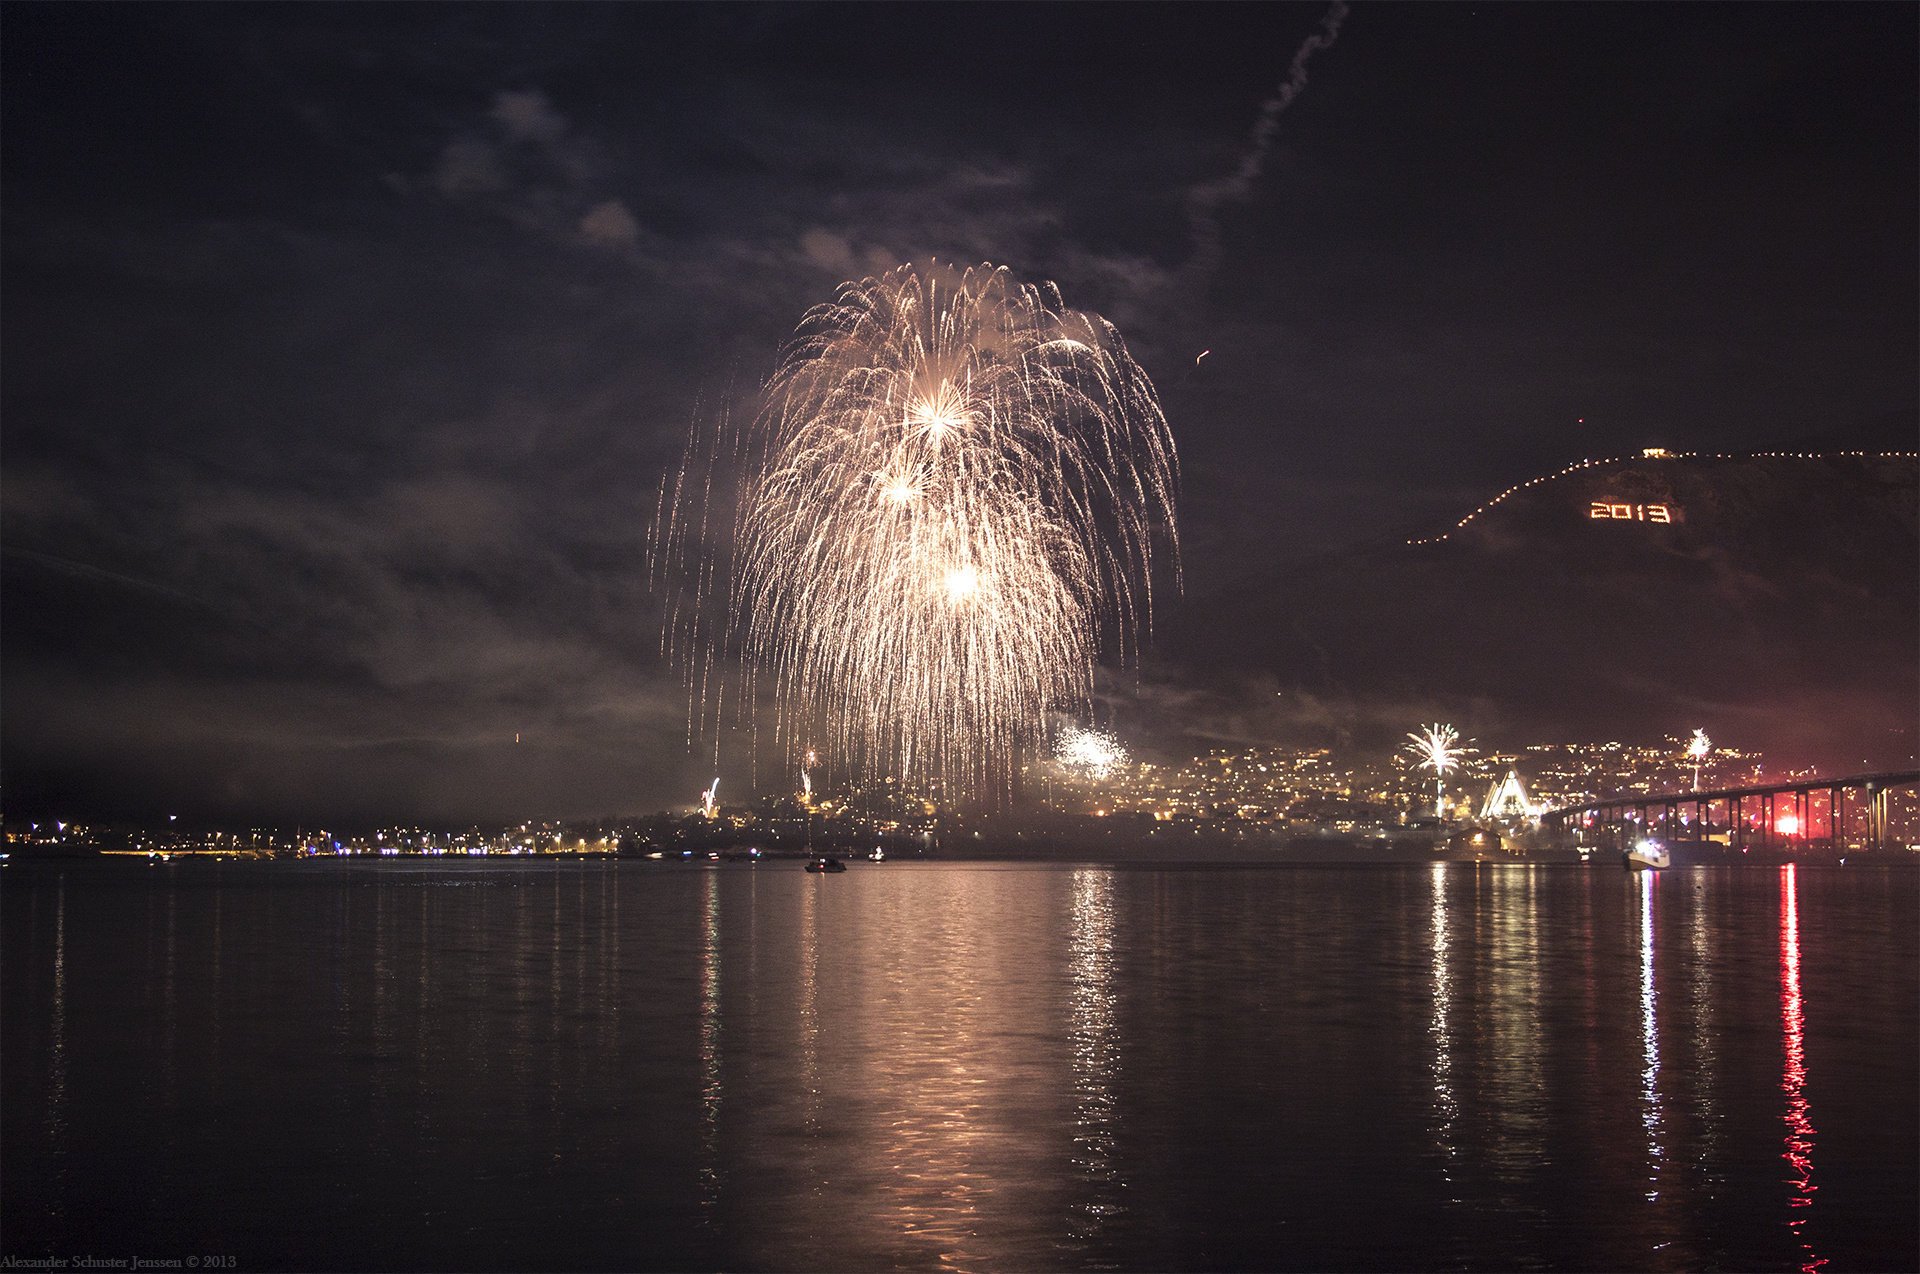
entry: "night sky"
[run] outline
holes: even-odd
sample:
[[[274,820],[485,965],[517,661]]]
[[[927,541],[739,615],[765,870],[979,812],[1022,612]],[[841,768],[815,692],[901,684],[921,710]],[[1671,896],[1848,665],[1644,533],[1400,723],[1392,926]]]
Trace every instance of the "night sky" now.
[[[1670,449],[1913,448],[1916,434],[1917,11],[1912,5],[1355,5],[977,6],[9,5],[0,14],[5,787],[6,814],[459,821],[640,811],[694,800],[708,761],[687,754],[680,679],[658,656],[659,615],[641,564],[657,485],[695,420],[751,399],[801,313],[845,280],[907,260],[994,261],[1114,321],[1160,389],[1181,454],[1186,593],[1170,604],[1144,680],[1150,697],[1218,706],[1220,669],[1265,659],[1257,642],[1224,662],[1216,635],[1244,621],[1234,600],[1308,564],[1435,530],[1510,484],[1582,457]],[[1337,19],[1337,41],[1316,50],[1247,182],[1252,131],[1304,40]],[[1164,752],[1209,733],[1157,717]],[[1647,718],[1652,736],[1711,722]],[[1449,708],[1444,676],[1415,707]]]

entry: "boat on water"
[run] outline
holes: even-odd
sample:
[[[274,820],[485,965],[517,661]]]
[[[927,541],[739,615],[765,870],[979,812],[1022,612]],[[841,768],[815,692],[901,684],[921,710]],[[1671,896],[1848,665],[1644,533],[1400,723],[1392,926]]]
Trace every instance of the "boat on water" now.
[[[1623,853],[1623,864],[1629,870],[1661,870],[1671,866],[1671,854],[1664,845],[1648,837],[1637,841]]]
[[[836,858],[822,856],[809,859],[805,865],[805,871],[812,873],[838,873],[847,871],[845,864]]]
[[[877,846],[869,853],[868,858],[874,862],[881,862],[885,860],[885,855],[884,848],[880,846]]]

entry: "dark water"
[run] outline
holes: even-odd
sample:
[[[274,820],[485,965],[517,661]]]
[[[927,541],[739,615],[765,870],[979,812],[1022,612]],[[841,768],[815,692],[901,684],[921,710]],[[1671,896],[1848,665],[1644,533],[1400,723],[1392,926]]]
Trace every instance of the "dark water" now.
[[[1633,876],[1614,868],[1449,865],[1186,870],[891,864],[821,878],[788,864],[725,868],[632,863],[8,869],[4,876],[2,1254],[18,1257],[238,1257],[238,1269],[476,1268],[1888,1270],[1920,1265],[1920,872],[1706,869]]]

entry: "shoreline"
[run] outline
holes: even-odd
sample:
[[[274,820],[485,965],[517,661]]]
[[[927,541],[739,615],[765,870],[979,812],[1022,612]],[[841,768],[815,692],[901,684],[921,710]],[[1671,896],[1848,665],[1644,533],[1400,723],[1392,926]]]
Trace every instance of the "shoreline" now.
[[[1089,845],[1062,840],[1041,843],[960,845],[933,848],[888,847],[886,860],[873,863],[860,845],[771,848],[754,852],[742,847],[546,854],[271,856],[186,850],[152,855],[117,852],[11,854],[0,877],[65,869],[137,872],[160,869],[252,871],[267,867],[305,871],[350,870],[359,875],[388,871],[412,873],[428,867],[452,873],[590,862],[647,868],[700,867],[796,868],[810,857],[833,857],[866,870],[902,865],[993,864],[1048,866],[1118,866],[1171,869],[1217,867],[1488,865],[1589,867],[1621,870],[1621,851],[1604,846],[1583,848],[1566,842],[1507,845],[1460,836],[1441,843],[1300,835],[1263,843],[1210,843],[1180,847],[1151,843]],[[1670,843],[1671,871],[1706,867],[1775,869],[1790,864],[1812,868],[1920,868],[1920,854],[1907,849],[1753,848],[1741,850],[1709,842]]]

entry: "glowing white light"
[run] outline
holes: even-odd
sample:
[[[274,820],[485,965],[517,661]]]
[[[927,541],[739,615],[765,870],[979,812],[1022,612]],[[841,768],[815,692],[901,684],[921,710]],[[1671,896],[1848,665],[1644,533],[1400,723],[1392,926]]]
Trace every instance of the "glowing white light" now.
[[[969,408],[966,392],[943,378],[930,393],[914,401],[909,408],[908,425],[919,429],[935,441],[943,439],[949,432],[968,428],[976,420],[976,413]]]
[[[1435,723],[1408,735],[1410,742],[1404,750],[1415,756],[1417,767],[1434,771],[1436,784],[1435,813],[1440,813],[1443,797],[1444,777],[1448,771],[1457,767],[1462,750],[1459,746],[1459,733],[1452,725]]]
[[[1696,728],[1687,746],[1686,753],[1694,762],[1693,787],[1697,792],[1699,786],[1699,774],[1702,762],[1711,752],[1711,742],[1703,729]]]
[[[1643,1048],[1642,1085],[1642,1123],[1648,1137],[1649,1179],[1645,1197],[1651,1202],[1657,1200],[1663,1159],[1663,1114],[1658,1081],[1660,1068],[1659,1034],[1657,1020],[1656,945],[1654,900],[1657,886],[1655,873],[1647,872],[1641,882],[1640,932],[1641,938],[1640,987]]]
[[[1532,801],[1516,771],[1509,768],[1504,779],[1492,785],[1481,809],[1482,819],[1524,819],[1537,821],[1545,808]]]
[[[1062,731],[1056,744],[1055,759],[1062,766],[1096,780],[1103,780],[1127,764],[1130,758],[1126,749],[1113,734],[1101,730],[1074,726]]]

